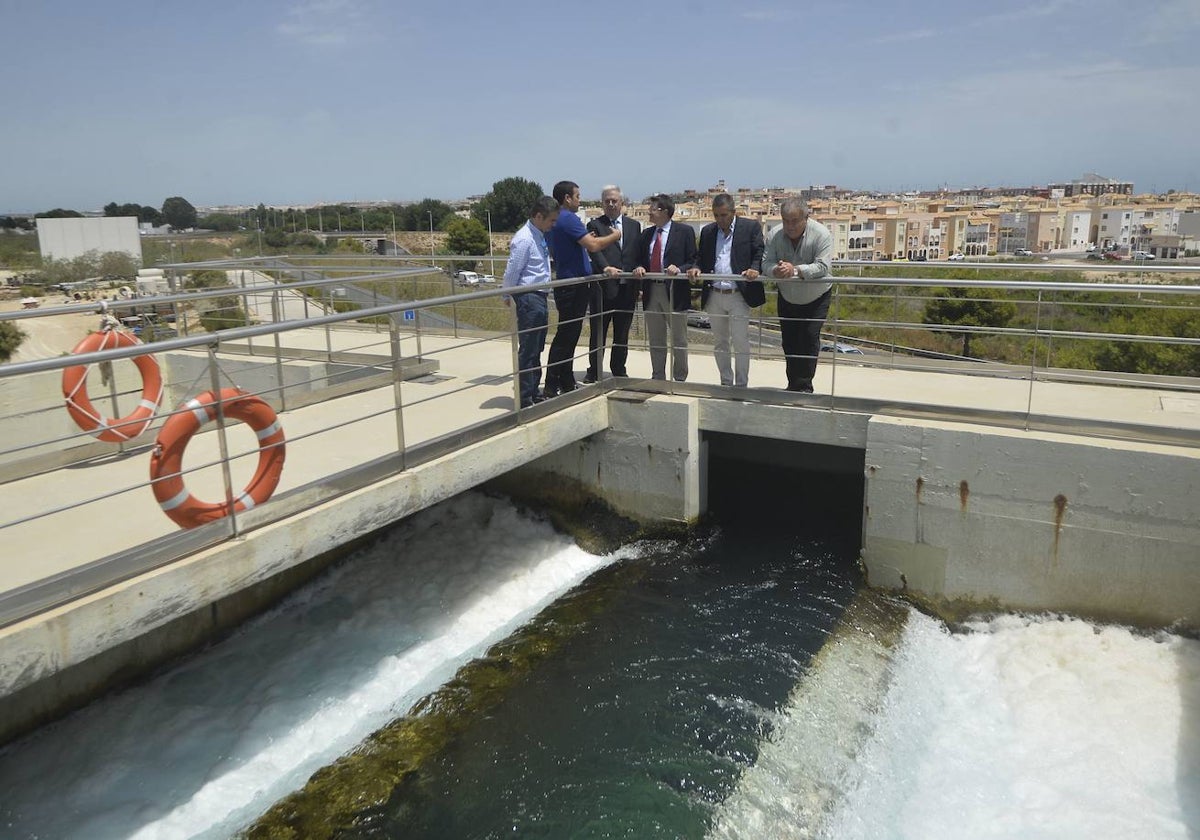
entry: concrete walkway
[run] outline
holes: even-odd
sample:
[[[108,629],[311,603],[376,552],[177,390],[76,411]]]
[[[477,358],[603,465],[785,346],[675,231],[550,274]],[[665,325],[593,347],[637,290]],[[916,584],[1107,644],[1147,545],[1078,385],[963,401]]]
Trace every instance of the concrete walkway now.
[[[159,509],[148,486],[149,446],[119,454],[0,485],[2,523],[19,523],[0,528],[6,550],[0,569],[0,591],[9,591],[178,531]],[[818,391],[828,394],[832,385],[838,398],[860,398],[911,406],[944,407],[1023,413],[1030,404],[1034,414],[1060,418],[1148,425],[1200,433],[1200,394],[1143,388],[1040,382],[1022,380],[870,368],[842,357],[822,359],[816,382]],[[440,362],[438,374],[402,384],[404,432],[408,445],[420,444],[512,411],[512,354],[509,339],[474,339],[424,335],[421,340],[422,355]],[[398,451],[393,389],[387,386],[284,412],[280,418],[288,439],[286,464],[277,494],[293,490]],[[366,329],[311,329],[285,334],[286,346],[319,354],[329,349],[390,357],[387,334]],[[786,381],[782,359],[755,359],[751,365],[751,392],[737,395],[767,402],[778,396]],[[239,424],[229,430],[230,452],[239,456],[232,465],[232,483],[238,491],[249,481],[257,462],[257,443],[249,429]],[[224,497],[221,469],[210,465],[185,477],[190,492],[213,502]],[[220,455],[216,433],[198,434],[189,446],[185,470],[215,463]],[[690,355],[690,383],[720,384],[710,349],[697,347]],[[647,352],[632,350],[628,370],[645,375],[651,369]],[[401,355],[416,355],[416,338],[405,336]],[[581,380],[586,357],[575,362]]]

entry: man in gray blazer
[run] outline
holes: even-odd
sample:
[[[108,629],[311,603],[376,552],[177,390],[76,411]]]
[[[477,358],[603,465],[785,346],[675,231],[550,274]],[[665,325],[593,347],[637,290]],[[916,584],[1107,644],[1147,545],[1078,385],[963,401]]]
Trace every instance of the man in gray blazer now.
[[[812,393],[820,345],[820,331],[828,314],[832,287],[830,266],[833,248],[833,238],[827,227],[809,218],[807,205],[800,198],[787,198],[781,204],[782,228],[776,232],[767,245],[763,260],[764,273],[775,278],[779,293],[778,303],[783,351],[785,355],[789,391]]]
[[[609,185],[603,188],[601,196],[604,214],[588,222],[587,229],[602,238],[615,230],[621,231],[621,239],[592,255],[593,270],[600,270],[605,276],[594,295],[589,344],[589,366],[584,382],[588,383],[600,380],[603,365],[604,348],[610,325],[613,333],[613,344],[610,354],[609,367],[614,376],[625,377],[629,335],[640,283],[621,274],[630,272],[638,266],[641,227],[639,222],[623,214],[623,195],[619,186]],[[594,316],[602,312],[602,319]]]

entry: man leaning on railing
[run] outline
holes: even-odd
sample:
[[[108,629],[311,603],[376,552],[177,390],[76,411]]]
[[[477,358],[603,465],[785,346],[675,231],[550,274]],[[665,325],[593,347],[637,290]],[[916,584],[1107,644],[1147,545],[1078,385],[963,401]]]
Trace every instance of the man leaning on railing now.
[[[820,342],[820,332],[829,310],[832,285],[829,278],[833,246],[832,234],[823,224],[809,218],[808,206],[799,198],[787,198],[781,204],[782,228],[776,232],[767,245],[763,260],[764,272],[775,278],[779,293],[777,303],[789,391],[812,393]]]
[[[513,235],[510,245],[510,254],[503,280],[503,288],[513,288],[551,282],[549,254],[544,234],[554,226],[559,210],[559,203],[551,196],[541,196],[531,209],[529,221]],[[541,354],[545,344],[548,322],[547,294],[544,290],[504,297],[506,305],[511,305],[515,296],[518,331],[518,352],[520,407],[527,408],[544,398],[537,393],[541,375]]]

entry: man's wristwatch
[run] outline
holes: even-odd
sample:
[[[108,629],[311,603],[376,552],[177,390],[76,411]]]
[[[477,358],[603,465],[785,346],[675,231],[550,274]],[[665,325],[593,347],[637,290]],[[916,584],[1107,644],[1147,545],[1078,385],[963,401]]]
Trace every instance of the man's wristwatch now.
[[[800,274],[799,267],[797,266],[793,266],[792,277],[795,278],[799,278]]]

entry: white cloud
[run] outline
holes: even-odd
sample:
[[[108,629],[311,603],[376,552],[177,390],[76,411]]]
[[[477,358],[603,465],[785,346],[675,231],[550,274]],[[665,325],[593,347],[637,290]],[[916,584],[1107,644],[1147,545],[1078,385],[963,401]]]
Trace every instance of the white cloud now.
[[[276,32],[305,45],[325,48],[345,46],[356,40],[365,30],[365,23],[368,16],[366,5],[360,0],[303,0],[287,10],[285,20],[276,25]]]
[[[794,10],[781,8],[774,8],[772,9],[761,9],[742,12],[740,16],[744,19],[756,22],[779,22],[793,19],[797,16]]]
[[[1147,12],[1140,21],[1142,32],[1141,45],[1163,44],[1187,38],[1193,40],[1200,35],[1200,3],[1195,0],[1167,0],[1151,11],[1147,7]]]
[[[927,28],[894,33],[885,35],[873,39],[868,43],[881,44],[907,42],[935,37],[939,34],[936,30]]]

